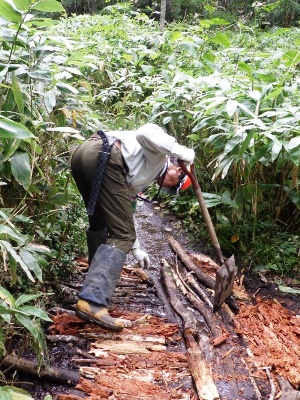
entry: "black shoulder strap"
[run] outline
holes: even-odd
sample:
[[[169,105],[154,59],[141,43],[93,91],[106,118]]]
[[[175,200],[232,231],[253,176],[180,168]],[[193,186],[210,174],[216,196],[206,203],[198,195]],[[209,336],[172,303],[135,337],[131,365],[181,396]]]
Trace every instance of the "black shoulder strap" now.
[[[91,217],[94,213],[96,204],[100,189],[102,182],[103,177],[107,162],[111,152],[112,144],[109,143],[107,137],[103,131],[99,130],[97,133],[101,138],[103,142],[103,146],[102,149],[99,153],[96,170],[94,177],[88,204],[87,209],[87,214]]]

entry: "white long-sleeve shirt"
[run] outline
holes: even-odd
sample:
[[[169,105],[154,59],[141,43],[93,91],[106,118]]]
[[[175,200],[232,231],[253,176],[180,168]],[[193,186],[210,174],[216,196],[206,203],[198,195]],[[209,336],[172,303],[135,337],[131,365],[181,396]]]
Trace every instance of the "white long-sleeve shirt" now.
[[[162,171],[166,163],[168,156],[173,156],[188,162],[190,165],[193,161],[194,157],[194,150],[190,149],[178,144],[175,138],[169,135],[161,128],[155,124],[149,123],[144,125],[135,131],[110,131],[105,133],[109,136],[113,136],[120,140],[121,144],[121,152],[128,168],[127,180],[128,182],[130,193],[133,196],[137,194],[152,183]]]

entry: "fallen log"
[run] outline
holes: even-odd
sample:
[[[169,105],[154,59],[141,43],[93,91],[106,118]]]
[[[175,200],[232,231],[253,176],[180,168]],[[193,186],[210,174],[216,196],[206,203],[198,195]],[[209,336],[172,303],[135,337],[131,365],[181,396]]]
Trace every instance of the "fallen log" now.
[[[52,343],[64,342],[69,343],[73,342],[77,342],[81,339],[77,336],[71,335],[47,335],[46,337],[47,341],[51,342]]]
[[[215,400],[220,399],[218,391],[212,377],[211,367],[209,363],[207,363],[197,343],[189,332],[185,332],[184,336],[185,336],[187,348],[187,358],[189,366],[197,391],[200,400]]]
[[[177,290],[172,273],[166,261],[163,258],[162,263],[163,265],[161,269],[163,279],[165,284],[169,299],[171,305],[177,314],[179,315],[183,322],[184,329],[189,330],[194,333],[197,331],[197,320],[195,316],[190,312],[186,308],[182,303],[178,295]]]
[[[37,376],[44,379],[50,380],[61,383],[70,384],[77,384],[79,377],[79,373],[74,371],[69,371],[64,369],[52,367],[46,365],[42,365],[39,369],[37,362],[30,361],[15,355],[6,355],[4,359],[1,361],[1,365],[5,367],[7,370],[12,369],[22,372]]]
[[[198,311],[203,317],[206,324],[214,337],[220,336],[222,333],[219,327],[215,323],[213,315],[197,297],[190,288],[186,285],[181,276],[177,267],[176,273],[173,268],[172,270],[174,279],[176,285],[181,292]]]
[[[213,309],[213,305],[208,296],[205,290],[195,279],[192,275],[192,272],[187,272],[185,275],[185,279],[186,281],[190,286],[197,294],[202,300],[202,301],[206,303],[211,310]]]
[[[205,284],[206,287],[214,290],[215,286],[215,280],[208,275],[204,272],[193,262],[189,256],[182,247],[173,237],[169,237],[168,241],[173,250],[178,256],[187,269],[195,274],[201,283]],[[238,306],[236,301],[232,297],[228,297],[225,301],[233,310],[236,314],[238,311]]]
[[[215,286],[215,280],[202,271],[191,259],[181,246],[173,237],[169,237],[168,241],[173,250],[178,256],[182,262],[187,268],[188,270],[193,272],[201,282],[205,284],[205,286],[209,288],[214,290]]]

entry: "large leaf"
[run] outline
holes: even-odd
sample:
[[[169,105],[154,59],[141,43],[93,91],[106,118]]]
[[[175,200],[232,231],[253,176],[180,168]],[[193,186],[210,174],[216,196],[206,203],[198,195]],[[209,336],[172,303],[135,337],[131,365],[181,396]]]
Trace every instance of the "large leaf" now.
[[[22,295],[18,297],[18,298],[15,302],[15,306],[18,307],[21,305],[33,300],[34,300],[41,296],[43,294],[22,294]]]
[[[13,229],[13,228],[3,224],[0,224],[0,238],[3,234],[6,239],[8,237],[13,240],[19,245],[24,245],[26,240],[26,236],[22,235],[15,229]]]
[[[28,267],[21,258],[11,245],[10,243],[4,240],[0,240],[0,245],[2,245],[7,251],[21,267],[24,271],[29,279],[34,282],[35,280],[32,275]]]
[[[53,321],[47,316],[46,312],[39,308],[33,306],[29,306],[28,305],[24,306],[20,306],[19,310],[28,314],[28,315],[36,317],[49,322]]]
[[[2,286],[0,286],[0,297],[2,306],[4,305],[3,302],[3,301],[11,307],[14,307],[15,305],[15,300],[13,296]]]
[[[33,254],[25,249],[20,249],[20,256],[26,264],[30,269],[30,270],[34,272],[35,276],[37,277],[39,281],[42,281],[42,272],[41,268],[40,268],[37,260],[34,256],[34,252]]]
[[[33,137],[33,134],[23,125],[19,123],[9,120],[0,117],[0,138],[5,139],[3,138],[14,139],[24,139]]]
[[[22,91],[19,83],[14,73],[12,76],[12,84],[13,92],[16,104],[17,104],[18,110],[21,115],[21,119],[24,113],[24,103],[22,95]]]
[[[11,5],[4,0],[0,0],[0,16],[2,17],[8,21],[16,23],[21,23],[22,21],[22,14],[14,9]]]
[[[24,152],[15,152],[11,158],[10,157],[10,162],[12,173],[18,183],[19,183],[27,190],[28,190],[31,182],[31,170],[30,161],[28,153]]]
[[[25,12],[29,11],[31,3],[31,0],[13,0],[13,2],[17,9],[21,11]]]
[[[10,386],[3,386],[1,387],[0,388],[0,396],[1,400],[34,400],[32,396],[26,391],[25,390]]]
[[[65,13],[65,10],[61,3],[55,0],[42,0],[40,1],[32,7],[33,9],[46,12],[61,12]]]

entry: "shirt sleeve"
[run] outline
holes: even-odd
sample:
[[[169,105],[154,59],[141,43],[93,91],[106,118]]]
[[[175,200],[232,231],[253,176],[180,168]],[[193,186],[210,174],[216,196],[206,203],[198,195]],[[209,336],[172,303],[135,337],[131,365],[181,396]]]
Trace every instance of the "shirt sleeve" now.
[[[142,126],[137,132],[136,139],[143,149],[145,158],[149,152],[149,158],[151,158],[151,154],[158,152],[169,156],[173,156],[177,158],[187,162],[188,164],[192,164],[194,159],[195,154],[193,149],[188,148],[177,143],[175,138],[171,136],[164,132],[164,130],[157,125],[148,123]]]
[[[137,131],[136,139],[143,149],[143,150],[147,150],[151,152],[159,152],[165,154],[171,154],[172,147],[175,142],[175,138],[165,133],[163,129],[157,125],[149,123],[142,126]]]

